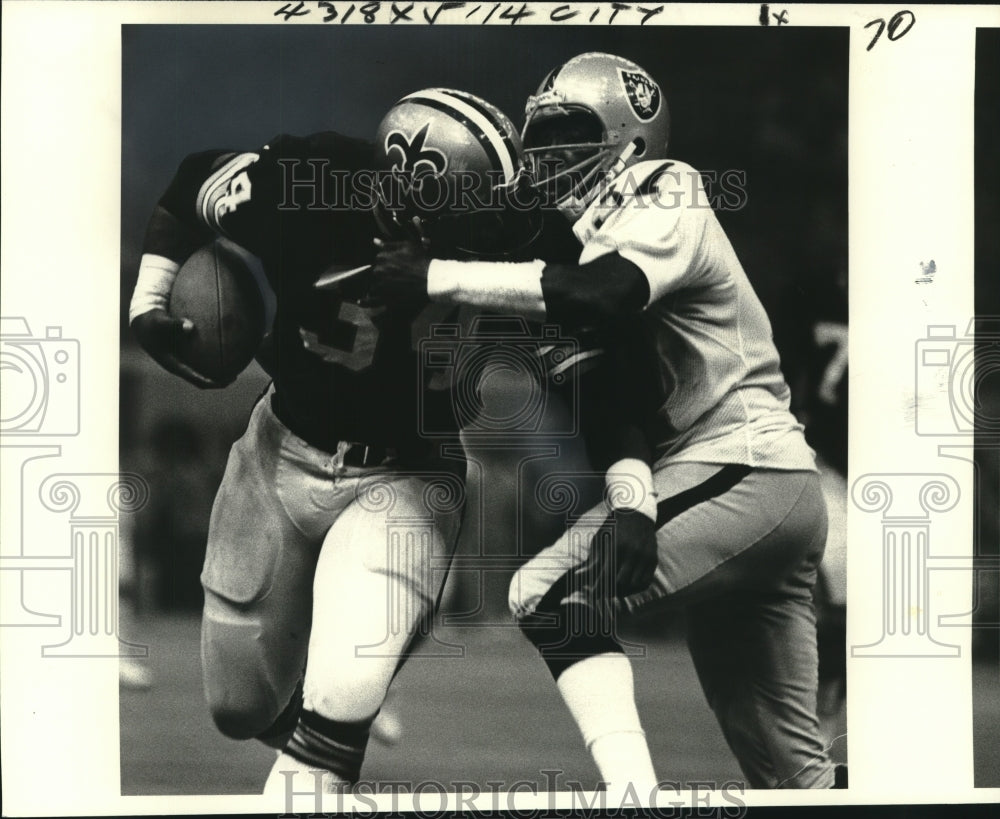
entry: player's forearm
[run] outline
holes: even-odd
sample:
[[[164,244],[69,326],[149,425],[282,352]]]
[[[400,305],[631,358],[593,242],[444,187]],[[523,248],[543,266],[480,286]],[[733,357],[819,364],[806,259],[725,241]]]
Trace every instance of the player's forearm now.
[[[523,263],[458,262],[436,260],[431,262],[428,271],[428,294],[432,300],[456,304],[464,304],[496,311],[512,310],[533,319],[553,321],[567,328],[605,322],[640,312],[648,304],[649,285],[641,269],[616,253],[609,253],[585,265],[547,264],[539,260]]]
[[[653,463],[652,451],[645,434],[636,424],[622,423],[611,432],[612,451],[617,458],[635,460],[648,464]]]
[[[544,300],[541,281],[545,264],[539,261],[520,263],[494,262],[468,262],[431,260],[427,275],[427,289],[429,298],[433,301],[449,304],[466,305],[498,312],[514,312],[533,320],[543,320],[546,315],[546,304]]]
[[[148,225],[136,284],[129,308],[130,323],[138,316],[150,311],[168,309],[171,290],[180,266],[196,249],[204,244],[211,234],[180,219],[160,204],[155,209]]]
[[[542,279],[542,286],[549,320],[562,325],[572,327],[590,324],[600,325],[637,315],[648,305],[650,290],[645,274],[639,267],[616,252],[611,252],[582,265],[547,264]]]
[[[173,285],[180,267],[179,263],[169,258],[151,253],[144,253],[141,260],[137,280],[129,306],[129,322],[133,323],[138,316],[156,310],[168,310]]]
[[[607,434],[611,465],[606,472],[606,486],[609,505],[616,510],[638,511],[655,521],[657,512],[651,465],[653,453],[646,436],[638,424],[622,418],[608,430]]]
[[[212,167],[226,154],[218,150],[191,155],[184,160],[152,213],[143,242],[139,272],[129,309],[130,323],[138,316],[150,311],[168,309],[171,289],[181,264],[196,250],[210,240],[214,234],[198,220],[196,206],[199,189]]]
[[[606,473],[606,493],[609,506],[616,511],[639,512],[655,522],[657,518],[657,495],[654,487],[652,471],[646,459],[623,457],[611,465]]]

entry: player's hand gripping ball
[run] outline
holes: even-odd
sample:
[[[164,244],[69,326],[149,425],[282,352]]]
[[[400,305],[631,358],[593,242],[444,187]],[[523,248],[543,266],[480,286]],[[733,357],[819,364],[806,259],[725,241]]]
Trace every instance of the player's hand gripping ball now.
[[[252,271],[241,255],[224,241],[218,240],[192,254],[179,271],[171,292],[170,313],[175,320],[190,322],[194,326],[176,337],[175,355],[178,360],[210,382],[199,386],[220,387],[231,383],[249,364],[260,346],[265,330],[265,306],[260,290]]]

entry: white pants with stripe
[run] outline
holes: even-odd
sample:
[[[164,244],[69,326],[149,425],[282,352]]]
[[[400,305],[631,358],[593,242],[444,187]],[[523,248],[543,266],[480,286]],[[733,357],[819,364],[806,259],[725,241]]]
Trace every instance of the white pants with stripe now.
[[[816,472],[772,470],[683,462],[665,467],[653,474],[659,499],[658,568],[651,588],[617,602],[622,612],[648,611],[660,606],[685,609],[688,643],[704,693],[751,787],[825,788],[833,785],[833,767],[822,743],[816,713],[817,669],[816,622],[812,593],[825,543],[828,518]],[[530,560],[514,575],[510,591],[510,610],[519,618],[531,613],[549,590],[588,559],[590,541],[608,518],[603,504],[580,518],[557,542]]]

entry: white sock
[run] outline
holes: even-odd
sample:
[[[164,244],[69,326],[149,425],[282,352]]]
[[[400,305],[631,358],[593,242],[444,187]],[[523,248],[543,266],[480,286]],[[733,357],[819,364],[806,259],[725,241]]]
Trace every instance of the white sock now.
[[[557,686],[574,719],[610,793],[625,791],[630,782],[639,798],[647,803],[656,787],[657,780],[635,703],[632,669],[628,657],[618,652],[609,652],[584,659],[568,667],[559,677]]]

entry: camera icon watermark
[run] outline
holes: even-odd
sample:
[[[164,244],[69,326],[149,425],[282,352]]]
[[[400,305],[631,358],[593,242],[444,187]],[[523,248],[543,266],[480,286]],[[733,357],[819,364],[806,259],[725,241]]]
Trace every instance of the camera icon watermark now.
[[[926,337],[916,342],[916,433],[921,436],[945,436],[1000,435],[1000,400],[991,405],[984,388],[990,377],[1000,382],[1000,317],[978,317],[971,320],[964,336],[959,336],[954,325],[928,325]]]
[[[75,436],[80,430],[80,362],[79,341],[62,337],[62,327],[46,326],[44,336],[34,336],[24,317],[2,317],[0,323],[0,436]]]
[[[453,425],[456,420],[467,439],[491,439],[543,434],[549,437],[568,437],[577,434],[579,421],[576,381],[570,377],[573,368],[583,355],[575,338],[563,336],[558,326],[546,324],[534,330],[523,318],[514,316],[476,316],[465,331],[461,324],[438,324],[431,328],[429,337],[418,340],[419,364],[424,380],[446,376],[452,385],[451,398],[452,418],[444,418],[434,412],[422,392],[420,411],[420,434],[428,438],[454,436]],[[555,414],[548,412],[552,388],[560,390],[568,412]]]
[[[983,542],[981,533],[989,531],[984,525],[974,532],[972,548],[968,554],[936,553],[931,547],[931,512],[938,516],[952,511],[961,496],[958,482],[948,474],[884,473],[861,476],[853,487],[852,501],[859,510],[882,514],[882,635],[875,643],[852,646],[853,657],[960,657],[960,647],[936,639],[931,627],[1000,628],[995,614],[983,608],[977,592],[987,576],[995,577],[1000,568],[995,542]],[[984,481],[998,477],[980,473],[976,452],[1000,447],[1000,316],[982,316],[971,319],[964,335],[958,335],[956,325],[931,325],[915,346],[915,434],[924,437],[940,437],[938,456],[970,463],[976,467],[973,477],[977,494],[984,490]],[[973,611],[930,615],[937,602],[931,591],[932,579],[942,571],[961,571],[973,574]],[[978,514],[996,514],[977,502]]]

